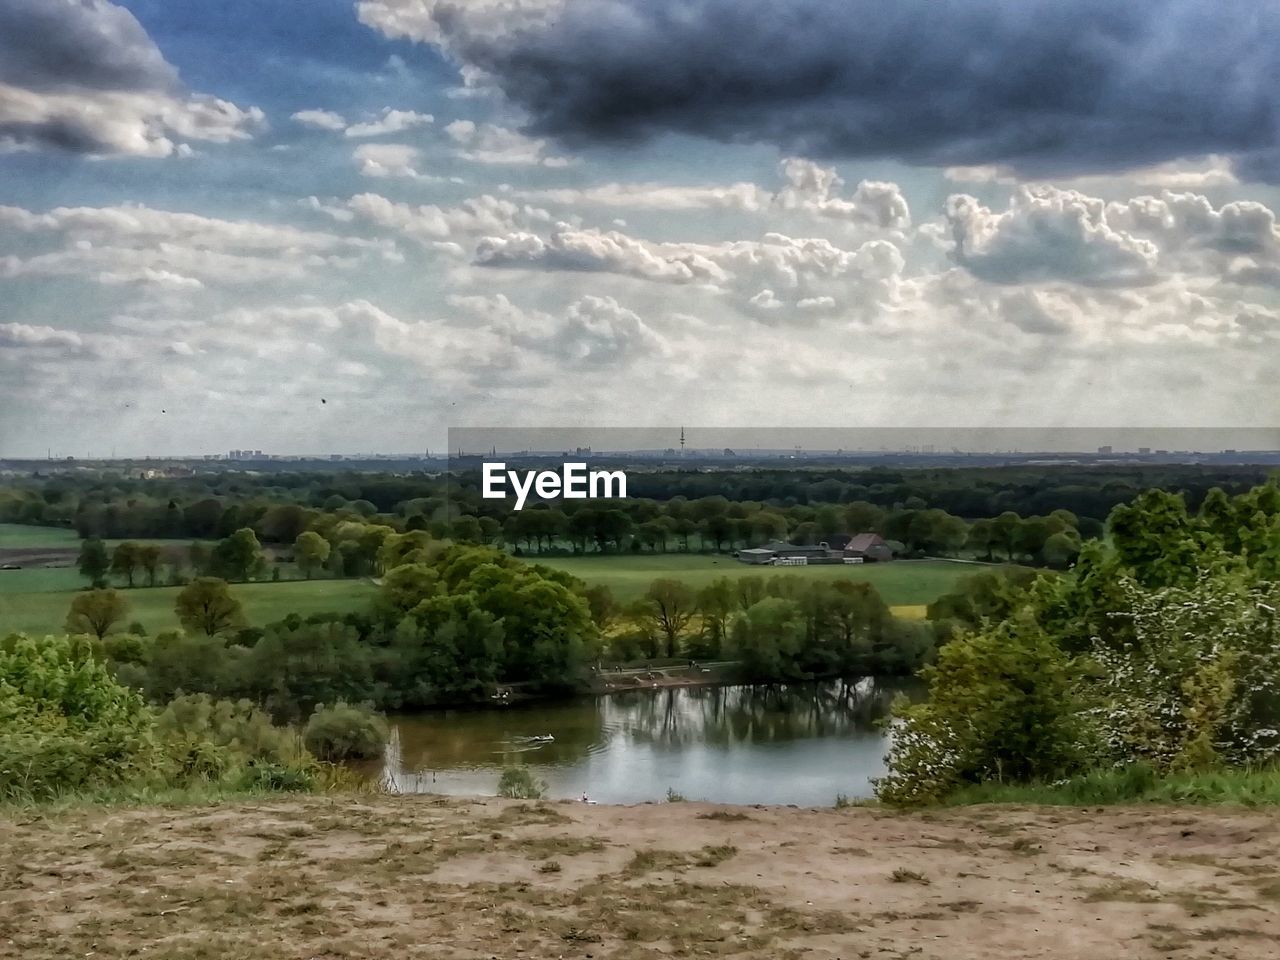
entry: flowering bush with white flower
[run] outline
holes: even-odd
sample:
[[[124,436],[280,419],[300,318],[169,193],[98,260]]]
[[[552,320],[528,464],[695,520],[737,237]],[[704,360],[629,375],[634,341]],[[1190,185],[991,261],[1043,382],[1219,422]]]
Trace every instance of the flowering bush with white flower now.
[[[1132,641],[1120,647],[1098,643],[1092,657],[1097,666],[1096,694],[1101,703],[1093,710],[1101,733],[1105,758],[1116,764],[1144,760],[1160,771],[1205,767],[1217,762],[1239,765],[1269,762],[1280,756],[1280,585],[1250,584],[1237,574],[1204,575],[1193,587],[1147,591],[1126,580],[1127,609],[1113,615],[1130,621]]]

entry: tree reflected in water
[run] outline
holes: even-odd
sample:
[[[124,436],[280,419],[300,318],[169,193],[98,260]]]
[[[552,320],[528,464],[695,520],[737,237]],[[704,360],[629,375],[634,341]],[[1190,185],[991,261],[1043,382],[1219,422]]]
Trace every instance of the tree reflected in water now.
[[[896,694],[918,695],[918,688],[909,683],[866,678],[853,681],[652,689],[553,703],[514,705],[500,709],[445,711],[392,718],[394,733],[381,774],[393,788],[404,792],[493,793],[498,774],[505,765],[526,764],[550,784],[552,796],[577,796],[589,791],[603,802],[630,802],[663,797],[669,785],[688,797],[750,802],[830,803],[837,791],[857,795],[869,794],[869,779],[881,773],[886,734],[882,723]]]

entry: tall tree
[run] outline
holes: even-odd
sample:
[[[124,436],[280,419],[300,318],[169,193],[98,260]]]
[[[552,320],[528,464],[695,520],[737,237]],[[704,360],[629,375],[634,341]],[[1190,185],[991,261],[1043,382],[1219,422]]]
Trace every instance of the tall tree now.
[[[652,582],[645,595],[647,615],[666,638],[666,656],[676,657],[680,637],[696,613],[697,608],[694,595],[683,582],[663,577]]]
[[[148,585],[152,587],[156,586],[159,572],[164,560],[164,553],[161,547],[157,545],[139,545],[136,551],[136,557],[138,565],[147,577]]]
[[[76,594],[71,603],[65,626],[68,633],[74,634],[91,633],[101,641],[114,626],[124,621],[129,610],[127,601],[114,590],[106,589],[96,589]]]
[[[110,568],[110,558],[106,547],[102,540],[96,537],[92,537],[83,541],[81,547],[78,559],[79,574],[89,579],[96,588],[105,585],[105,578]]]
[[[242,527],[221,541],[214,547],[210,557],[210,566],[212,571],[230,580],[246,581],[261,571],[266,562],[258,539],[252,528]]]
[[[132,542],[125,542],[118,545],[112,553],[111,568],[112,573],[126,578],[128,587],[134,587],[134,577],[140,566],[140,545]]]
[[[194,632],[200,632],[211,637],[243,625],[245,621],[241,603],[231,595],[227,582],[218,578],[202,577],[194,580],[179,593],[175,602],[175,612],[184,629]]]
[[[315,572],[322,569],[329,557],[331,550],[330,543],[314,531],[305,531],[297,536],[294,543],[295,555],[295,562],[302,571],[306,579],[310,580]]]

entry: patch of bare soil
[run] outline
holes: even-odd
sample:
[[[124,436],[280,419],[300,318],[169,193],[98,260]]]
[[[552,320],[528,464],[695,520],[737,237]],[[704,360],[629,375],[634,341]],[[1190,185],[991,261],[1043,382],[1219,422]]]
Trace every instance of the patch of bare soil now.
[[[154,957],[169,960],[363,960],[367,958],[569,958],[621,960],[674,957],[766,958],[770,960],[1116,958],[1272,958],[1280,956],[1280,817],[1270,813],[1177,808],[1076,809],[984,807],[913,814],[857,809],[726,808],[690,803],[620,807],[412,797],[320,797],[176,809],[101,809],[0,813],[0,958]]]

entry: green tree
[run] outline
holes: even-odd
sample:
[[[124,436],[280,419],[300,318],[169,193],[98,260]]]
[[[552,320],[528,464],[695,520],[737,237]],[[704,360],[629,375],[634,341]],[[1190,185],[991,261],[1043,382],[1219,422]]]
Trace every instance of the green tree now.
[[[78,559],[78,566],[80,574],[90,580],[91,584],[96,587],[105,586],[105,578],[110,569],[110,560],[106,546],[100,538],[92,537],[82,542]]]
[[[76,594],[71,603],[65,626],[68,632],[74,634],[91,634],[101,640],[118,624],[127,619],[129,608],[127,601],[114,590],[106,589],[96,589]]]
[[[137,548],[136,555],[138,565],[147,578],[148,586],[152,587],[156,586],[161,567],[164,561],[164,552],[159,545],[142,545]]]
[[[645,594],[645,609],[647,617],[666,639],[666,657],[676,657],[679,648],[681,635],[698,611],[693,593],[682,581],[666,578],[660,578],[652,582]]]
[[[445,593],[438,570],[425,564],[403,564],[389,571],[383,578],[375,604],[375,611],[391,623],[397,622],[416,608],[423,601]]]
[[[1062,778],[1078,771],[1097,747],[1088,732],[1077,690],[1078,668],[1029,612],[949,642],[940,648],[937,662],[920,671],[930,690],[927,702],[895,705],[898,724],[887,761],[889,773],[876,784],[876,795],[887,804],[906,805],[936,803],[963,786],[997,780],[1019,781]]]
[[[1041,553],[1044,562],[1050,567],[1056,569],[1065,569],[1071,566],[1079,555],[1082,547],[1079,534],[1073,529],[1052,534],[1044,543]]]
[[[179,592],[175,601],[176,617],[185,629],[212,637],[243,625],[245,621],[241,604],[231,593],[227,582],[218,578],[202,577],[194,580]]]
[[[125,542],[118,545],[112,553],[110,570],[114,575],[126,577],[128,587],[134,587],[134,577],[141,565],[140,546],[132,542]]]
[[[296,564],[302,571],[306,579],[310,580],[316,572],[323,569],[330,555],[331,547],[328,541],[314,531],[306,531],[299,534],[294,542],[294,554]]]
[[[420,709],[451,703],[481,701],[491,695],[504,664],[504,626],[490,613],[479,606],[475,594],[464,594],[449,596],[439,595],[424,599],[415,607],[412,617],[404,619],[395,630],[391,647],[391,683],[398,692],[400,708]]]
[[[1014,511],[1005,511],[993,519],[993,540],[1005,549],[1007,559],[1012,563],[1017,547],[1017,538],[1023,519]]]
[[[801,650],[804,638],[804,616],[799,604],[792,600],[768,597],[754,604],[736,618],[732,625],[730,635],[732,653],[739,660],[746,675],[755,680],[766,681],[785,679],[797,675],[796,660]]]
[[[243,527],[217,543],[213,549],[210,558],[211,569],[222,578],[230,580],[244,582],[259,574],[265,566],[265,558],[258,538],[251,527]]]
[[[737,592],[733,581],[726,577],[720,577],[704,588],[697,594],[697,609],[702,621],[704,655],[720,655],[727,644],[731,619],[738,608]]]
[[[993,521],[989,519],[980,519],[971,524],[968,532],[966,544],[969,548],[982,553],[984,560],[991,563],[994,559],[992,550],[998,541],[996,528]]]
[[[1143,492],[1129,504],[1115,507],[1108,518],[1108,526],[1115,551],[1120,563],[1131,570],[1140,584],[1150,587],[1189,585],[1197,580],[1206,564],[1193,522],[1187,512],[1185,501],[1181,495],[1156,489]]]

